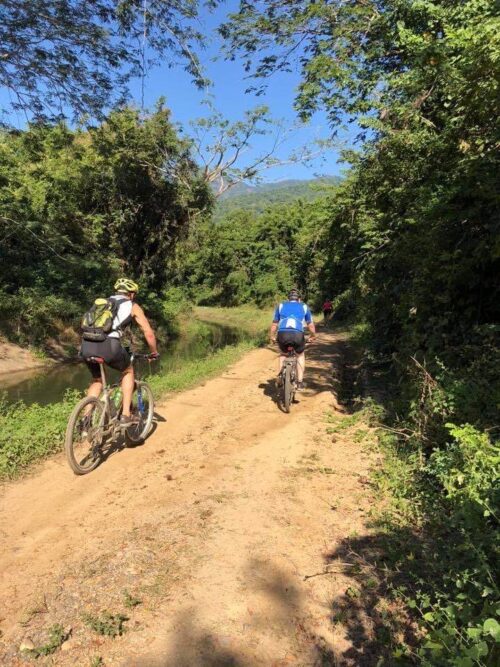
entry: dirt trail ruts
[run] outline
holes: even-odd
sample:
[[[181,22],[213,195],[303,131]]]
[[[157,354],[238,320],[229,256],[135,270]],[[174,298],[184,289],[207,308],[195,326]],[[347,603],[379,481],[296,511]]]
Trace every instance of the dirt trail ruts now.
[[[352,585],[345,548],[351,535],[369,535],[364,516],[371,503],[365,479],[374,457],[348,438],[328,435],[324,421],[326,411],[342,410],[336,402],[336,380],[345,344],[338,334],[324,332],[309,353],[307,388],[288,416],[280,411],[273,399],[276,353],[268,349],[254,350],[216,379],[174,397],[159,406],[156,430],[143,446],[119,451],[86,477],[74,477],[61,454],[27,478],[3,488],[0,517],[0,600],[0,664],[9,665],[33,664],[18,649],[23,642],[43,643],[51,626],[59,622],[72,634],[61,649],[37,664],[90,665],[94,656],[102,656],[103,665],[139,666],[372,665],[372,621],[359,609],[356,632],[334,617],[333,603]],[[126,633],[113,639],[96,634],[84,622],[85,614],[97,615],[103,611],[127,614]],[[125,608],[124,590],[142,601],[132,609]]]

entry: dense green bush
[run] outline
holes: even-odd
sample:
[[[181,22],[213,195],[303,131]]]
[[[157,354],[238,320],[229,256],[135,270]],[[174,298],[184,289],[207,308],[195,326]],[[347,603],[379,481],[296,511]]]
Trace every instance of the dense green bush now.
[[[70,129],[63,124],[31,125],[24,131],[0,131],[0,225],[2,240],[2,260],[0,264],[1,304],[7,315],[0,324],[3,331],[21,342],[40,343],[48,336],[59,333],[61,323],[70,324],[84,312],[96,296],[108,295],[117,276],[126,273],[139,280],[147,302],[149,293],[160,294],[166,285],[167,260],[174,252],[176,242],[184,234],[192,214],[210,208],[211,195],[189,154],[189,142],[179,138],[170,120],[170,112],[160,104],[152,115],[145,116],[130,108],[114,111],[99,125],[88,130]],[[167,163],[170,171],[163,171]]]
[[[404,445],[395,435],[382,432],[380,439],[385,455],[384,468],[375,475],[379,488],[392,497],[392,505],[376,523],[384,530],[386,548],[395,550],[402,575],[393,590],[395,596],[404,599],[408,608],[417,612],[423,631],[423,641],[414,649],[419,663],[432,667],[471,667],[475,665],[496,665],[500,656],[499,592],[496,577],[498,571],[500,542],[498,531],[500,512],[500,492],[499,481],[500,449],[487,436],[470,425],[459,426],[447,424],[448,444],[434,450],[427,459],[422,460],[410,439]],[[410,538],[402,541],[399,537],[406,532]]]
[[[172,281],[189,294],[196,303],[203,305],[235,306],[250,302],[266,307],[283,298],[291,287],[296,286],[314,307],[320,306],[327,294],[323,292],[320,267],[324,264],[325,250],[317,251],[318,240],[324,233],[330,206],[328,197],[311,202],[296,201],[282,206],[278,205],[270,206],[261,215],[244,210],[233,210],[222,220],[216,222],[207,220],[194,227],[188,239],[179,245],[176,261],[170,264]],[[338,294],[348,286],[339,280],[331,294]],[[332,185],[331,192],[336,192]]]

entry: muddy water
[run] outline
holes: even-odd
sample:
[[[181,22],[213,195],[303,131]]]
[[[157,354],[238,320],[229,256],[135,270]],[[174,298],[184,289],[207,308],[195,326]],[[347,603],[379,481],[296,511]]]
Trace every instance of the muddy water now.
[[[47,369],[37,369],[27,372],[14,373],[4,377],[0,376],[0,392],[6,392],[8,402],[22,400],[27,404],[37,403],[46,404],[59,402],[68,388],[81,390],[88,386],[90,375],[84,363],[70,363],[60,365]],[[180,337],[162,348],[161,364],[152,364],[157,368],[154,372],[162,374],[181,369],[184,363],[203,358],[215,351],[249,338],[243,330],[211,323],[204,323],[197,333]],[[108,379],[115,382],[119,374],[108,368]]]

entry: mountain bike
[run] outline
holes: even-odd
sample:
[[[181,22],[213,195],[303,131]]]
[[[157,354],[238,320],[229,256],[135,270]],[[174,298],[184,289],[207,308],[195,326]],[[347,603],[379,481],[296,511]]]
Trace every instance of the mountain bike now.
[[[290,413],[290,407],[294,399],[297,388],[297,354],[295,350],[292,346],[288,346],[286,355],[279,378],[279,383],[281,387],[281,401],[283,408],[286,413]]]
[[[103,358],[90,356],[89,361],[99,363],[103,388],[99,397],[85,397],[75,406],[68,421],[65,439],[65,449],[68,463],[75,474],[82,475],[91,472],[101,463],[108,448],[118,441],[121,435],[125,437],[125,444],[139,444],[145,440],[152,428],[154,411],[154,400],[152,391],[148,384],[140,379],[135,371],[137,359],[152,361],[152,356],[145,354],[132,354],[132,361],[136,378],[131,408],[132,424],[128,426],[120,425],[120,417],[122,410],[122,394],[119,381],[108,386]]]
[[[286,352],[280,352],[280,355],[286,355],[281,372],[278,377],[278,387],[281,389],[279,397],[279,402],[285,412],[289,414],[298,386],[298,375],[297,371],[298,357],[299,356],[293,346],[288,346]],[[305,347],[306,349],[316,338],[310,337],[306,340]]]

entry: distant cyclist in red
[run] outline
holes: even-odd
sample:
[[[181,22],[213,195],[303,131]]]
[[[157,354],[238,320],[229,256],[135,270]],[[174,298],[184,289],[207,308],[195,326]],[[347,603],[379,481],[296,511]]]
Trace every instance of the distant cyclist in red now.
[[[330,300],[326,299],[322,307],[322,309],[324,317],[324,323],[326,323],[331,317],[333,310],[333,306]]]

